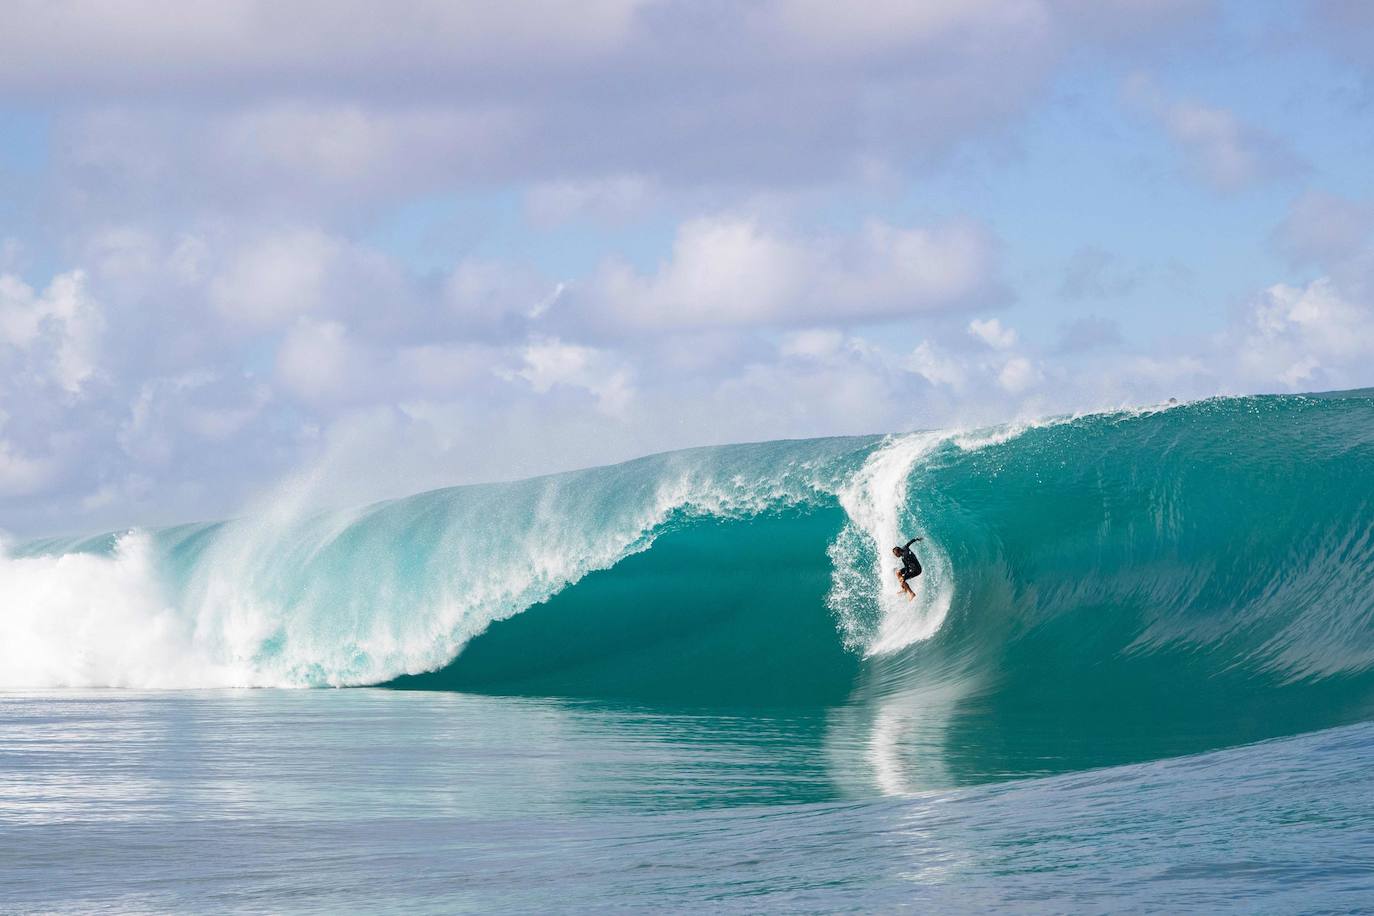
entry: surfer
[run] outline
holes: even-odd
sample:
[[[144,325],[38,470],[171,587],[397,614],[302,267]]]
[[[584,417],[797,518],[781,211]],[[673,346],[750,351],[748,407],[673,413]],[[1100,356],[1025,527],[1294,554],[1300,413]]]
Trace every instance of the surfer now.
[[[908,581],[918,576],[922,573],[922,567],[910,548],[913,543],[923,540],[919,536],[908,541],[904,546],[892,548],[893,555],[901,560],[903,565],[895,571],[898,580],[902,591],[908,596],[908,600],[914,600],[915,595]]]

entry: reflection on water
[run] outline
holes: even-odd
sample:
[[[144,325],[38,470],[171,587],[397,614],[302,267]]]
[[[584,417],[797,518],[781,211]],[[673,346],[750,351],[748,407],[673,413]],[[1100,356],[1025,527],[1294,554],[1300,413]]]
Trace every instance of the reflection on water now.
[[[45,697],[10,693],[3,702],[4,816],[39,823],[68,818],[113,803],[138,818],[176,818],[193,809],[333,810],[459,816],[560,815],[599,809],[632,810],[832,801],[838,795],[824,751],[832,715],[823,709],[772,715],[718,713],[709,715],[580,702],[378,690],[310,691],[96,692]]]
[[[441,693],[358,691],[0,694],[0,910],[271,911],[385,910],[426,911],[596,908],[609,900],[634,909],[693,906],[869,910],[907,903],[958,909],[1083,909],[1239,905],[1271,909],[1350,908],[1374,898],[1374,788],[1365,763],[1374,747],[1374,725],[1360,725],[1207,755],[955,789],[962,754],[949,717],[969,696],[896,694],[862,707],[766,714],[720,712],[708,715],[639,707]]]

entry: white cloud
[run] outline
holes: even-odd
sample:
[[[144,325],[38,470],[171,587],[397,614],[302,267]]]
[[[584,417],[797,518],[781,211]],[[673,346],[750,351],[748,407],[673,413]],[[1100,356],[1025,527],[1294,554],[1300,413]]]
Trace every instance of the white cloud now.
[[[648,276],[618,262],[605,266],[593,291],[624,324],[654,327],[860,322],[896,318],[933,310],[962,308],[985,302],[1000,295],[993,242],[986,231],[972,224],[958,223],[929,228],[903,228],[872,222],[855,236],[801,236],[772,232],[748,217],[724,216],[692,220],[680,228],[669,259]]]
[[[1304,170],[1305,166],[1287,144],[1277,136],[1245,122],[1229,110],[1184,99],[1170,99],[1147,77],[1138,74],[1126,83],[1127,96],[1159,122],[1183,153],[1192,171],[1219,191],[1234,192],[1264,181],[1290,177]]]
[[[893,238],[910,230],[870,228],[853,236],[784,234],[755,221],[706,221],[703,226],[743,240],[742,250],[722,259],[736,277],[762,269],[768,308],[747,318],[786,316],[781,328],[722,322],[708,330],[600,337],[579,324],[589,285],[578,287],[531,320],[549,282],[500,262],[462,261],[450,274],[420,278],[360,246],[329,240],[338,252],[321,270],[314,311],[258,326],[254,335],[204,332],[237,321],[205,305],[227,265],[252,246],[204,232],[184,236],[138,234],[106,237],[93,277],[106,276],[123,304],[140,284],[167,277],[170,261],[189,265],[161,290],[182,312],[121,308],[107,330],[125,349],[103,357],[99,386],[84,387],[78,413],[65,408],[70,394],[51,379],[42,398],[29,388],[5,431],[0,461],[8,503],[31,506],[29,518],[108,518],[126,524],[133,507],[157,505],[204,517],[234,510],[223,502],[320,447],[304,430],[325,431],[359,412],[398,410],[430,431],[418,436],[450,461],[425,470],[418,457],[405,472],[427,484],[509,473],[497,458],[521,449],[520,474],[567,467],[678,446],[738,439],[906,429],[1047,411],[1254,388],[1310,389],[1356,385],[1374,360],[1367,301],[1334,278],[1301,287],[1273,287],[1249,311],[1229,340],[1169,341],[1154,349],[1129,346],[1113,336],[1114,324],[1093,324],[1091,339],[1117,342],[1110,354],[1088,347],[1045,351],[1003,317],[969,320],[969,315],[920,321],[926,339],[913,349],[894,327],[880,339],[856,336],[853,315],[873,312],[823,309],[799,290],[814,288],[873,291],[901,287],[871,265],[905,276]],[[708,246],[635,278],[653,295],[684,308],[685,266],[717,264]],[[156,316],[181,314],[204,348],[164,368],[177,323]],[[11,281],[7,300],[27,307],[45,297]],[[528,430],[558,429],[563,447],[539,446]],[[856,310],[865,296],[826,299]],[[31,319],[20,326],[19,339],[35,340]],[[117,357],[122,373],[107,377],[108,356]],[[101,455],[93,469],[72,456]],[[733,308],[753,307],[754,301],[731,300]]]
[[[250,327],[273,327],[299,315],[317,310],[322,303],[326,280],[339,249],[338,243],[317,230],[295,229],[258,238],[236,254],[210,285],[210,302],[226,317]]]
[[[170,390],[174,392],[204,382],[204,376],[187,376],[180,379],[155,379],[144,383],[130,406],[128,417],[120,425],[116,438],[122,450],[134,459],[148,464],[165,465],[171,458],[173,451],[173,441],[158,421],[164,393]]]
[[[462,343],[426,344],[402,348],[396,353],[397,375],[396,386],[401,394],[451,394],[470,389],[476,381],[489,375],[497,368],[500,356],[498,351],[491,347]],[[362,379],[364,385],[375,381],[368,379]]]
[[[785,356],[819,359],[829,358],[838,354],[847,342],[842,332],[831,329],[811,329],[787,334],[780,343],[779,352]]]
[[[656,192],[655,182],[647,176],[631,174],[590,179],[548,181],[537,183],[527,191],[525,198],[526,212],[534,224],[544,227],[557,226],[575,219],[591,218],[604,223],[613,224],[624,222],[642,211]]]
[[[154,204],[159,210],[193,204],[297,220],[302,209],[327,216],[362,212],[474,175],[496,176],[506,171],[514,151],[531,142],[523,114],[497,103],[472,106],[364,104],[351,100],[267,100],[238,108],[194,110],[125,107],[77,111],[59,121],[59,162],[92,202],[127,210]]]
[[[1108,355],[1089,350],[1052,359],[1002,318],[921,323],[927,339],[905,353],[886,336],[876,343],[837,328],[803,327],[777,335],[746,327],[588,343],[585,339],[532,335],[529,324],[507,341],[445,338],[419,325],[419,334],[371,337],[324,306],[256,339],[220,338],[225,367],[270,341],[276,350],[266,379],[222,370],[126,376],[109,400],[71,418],[59,412],[16,416],[0,442],[0,485],[9,501],[43,502],[44,510],[126,523],[132,506],[158,504],[168,513],[183,505],[201,517],[234,510],[223,502],[285,463],[313,454],[321,438],[301,434],[308,427],[328,432],[357,414],[400,412],[429,458],[405,462],[406,480],[428,484],[544,471],[679,446],[735,439],[883,431],[994,420],[1020,414],[1210,393],[1249,386],[1308,389],[1358,383],[1374,356],[1370,310],[1332,280],[1301,287],[1275,287],[1259,299],[1229,341],[1170,342],[1152,353],[1123,345]],[[102,455],[99,471],[72,477],[84,465],[71,455]],[[447,293],[438,281],[429,311],[444,313]],[[519,453],[519,465],[503,466],[500,456]],[[33,494],[67,492],[66,502]],[[533,429],[559,444],[540,442]]]
[[[571,217],[622,220],[659,189],[813,185],[876,174],[903,176],[944,162],[965,143],[1002,143],[1004,131],[1040,96],[1071,49],[1146,45],[1191,29],[1209,0],[1095,3],[1055,0],[845,4],[807,0],[712,5],[709,11],[680,0],[475,4],[406,0],[381,8],[359,2],[274,4],[258,0],[164,6],[138,0],[112,8],[89,0],[61,5],[23,4],[0,32],[0,92],[53,106],[62,187],[85,209],[117,217],[205,207],[289,216],[303,208],[345,218],[427,192],[528,181],[528,213],[548,225]]]
[[[1002,296],[1000,248],[990,229],[973,222],[804,229],[856,212],[927,213],[944,199],[911,179],[954,161],[961,180],[981,184],[1016,149],[1013,129],[1056,81],[1062,61],[1179,38],[1206,0],[986,0],[851,4],[788,0],[702,6],[677,0],[488,4],[273,4],[240,0],[171,9],[135,0],[112,14],[105,4],[26,5],[0,29],[0,93],[39,100],[50,125],[52,246],[86,267],[94,323],[49,314],[23,347],[0,343],[0,388],[13,414],[0,441],[0,480],[7,523],[43,527],[201,516],[233,512],[235,496],[365,425],[373,447],[352,471],[383,488],[381,461],[416,446],[406,472],[426,485],[534,473],[704,442],[904,429],[1090,400],[1073,386],[1108,374],[1123,399],[1185,384],[1211,392],[1244,376],[1286,386],[1354,376],[1366,350],[1340,351],[1316,329],[1361,320],[1298,287],[1295,300],[1244,327],[1245,367],[1224,346],[1172,341],[1154,351],[1126,345],[1110,322],[1072,327],[1059,354],[1037,346],[1037,322],[979,318]],[[1208,182],[1234,188],[1280,173],[1283,148],[1229,111],[1159,96],[1152,113]],[[1138,270],[1086,257],[1076,290],[1090,297],[1125,294]],[[1321,215],[1308,220],[1306,251],[1363,245],[1354,231],[1320,239]],[[667,219],[715,213],[683,223],[657,267],[650,258]],[[871,175],[892,182],[882,202],[848,193]],[[601,258],[600,273],[552,277],[542,269]],[[96,329],[64,364],[56,346],[78,326]],[[1331,280],[1336,301],[1364,302],[1350,283]],[[889,323],[869,341],[862,325]]]
[[[511,373],[527,381],[534,391],[545,394],[559,385],[582,389],[594,395],[599,410],[611,415],[622,415],[635,395],[629,371],[619,364],[608,354],[593,348],[564,343],[556,339],[531,341],[522,351],[523,366]]]
[[[1311,390],[1369,384],[1368,368],[1374,364],[1374,307],[1348,299],[1330,278],[1320,278],[1301,288],[1282,284],[1271,287],[1251,306],[1247,323],[1237,349],[1238,368],[1245,381],[1263,386],[1277,382],[1289,390]]]
[[[335,321],[316,321],[300,318],[287,332],[278,349],[276,359],[276,376],[287,391],[308,402],[325,401],[343,394],[355,378],[362,384],[368,384],[370,374],[360,352],[351,341],[344,325]]]
[[[0,496],[21,496],[41,491],[53,478],[56,470],[52,463],[24,453],[0,435]],[[0,410],[0,433],[4,430],[9,415]]]
[[[501,128],[498,115],[484,117],[474,113],[431,110],[370,111],[351,104],[332,107],[294,103],[244,111],[220,122],[216,146],[224,160],[249,164],[267,175],[309,175],[320,184],[343,187],[373,178],[410,154],[461,156],[465,145],[482,145]],[[412,161],[412,166],[432,164]]]
[[[997,376],[998,383],[1003,389],[1012,394],[1021,394],[1038,382],[1041,376],[1038,370],[1030,360],[1024,357],[1013,357],[1003,365]]]
[[[97,352],[104,325],[104,317],[100,308],[87,292],[85,274],[79,270],[56,276],[40,295],[14,275],[0,275],[0,366],[56,385],[69,395],[77,395],[96,371]]]
[[[968,326],[969,334],[980,340],[988,346],[998,350],[1006,350],[1016,345],[1017,341],[1017,335],[1014,329],[1003,326],[998,318],[984,320],[976,319],[972,320]]]
[[[1052,27],[1052,14],[1048,5],[1038,0],[965,0],[961,2],[904,3],[885,0],[865,4],[861,9],[824,0],[783,0],[775,5],[778,29],[800,49],[828,55],[868,55],[916,45],[942,49],[975,39],[995,43],[1034,45],[1047,40]]]
[[[522,331],[528,322],[539,318],[556,306],[567,285],[550,281],[532,269],[517,267],[509,263],[468,258],[461,261],[450,271],[443,284],[444,303],[464,329],[476,333]]]
[[[173,460],[179,450],[196,449],[206,443],[225,443],[246,430],[272,399],[271,389],[264,382],[247,380],[245,385],[227,384],[211,372],[194,371],[175,376],[152,378],[142,383],[128,408],[127,415],[119,425],[115,437],[122,451],[141,465],[165,466]]]
[[[987,348],[972,352],[956,353],[941,348],[924,339],[904,361],[906,370],[921,376],[934,385],[985,400],[1005,395],[1021,396],[1035,388],[1044,378],[1043,372],[1033,360],[1018,350],[1018,335],[1014,329],[1003,325],[999,319],[974,320],[967,327],[967,333],[985,344]]]
[[[185,410],[185,423],[188,430],[201,439],[212,442],[225,442],[239,434],[260,415],[263,409],[272,399],[272,391],[266,384],[259,382],[248,387],[248,400],[240,405],[215,407],[192,405]]]
[[[191,90],[225,89],[253,93],[284,82],[315,89],[356,85],[370,73],[382,75],[386,84],[411,87],[423,77],[446,79],[485,68],[515,69],[517,60],[536,57],[548,64],[566,65],[591,60],[624,41],[641,0],[519,0],[497,4],[454,4],[421,0],[403,0],[389,5],[383,17],[373,5],[357,0],[304,0],[286,7],[263,0],[225,0],[169,6],[149,0],[133,0],[114,6],[93,0],[79,0],[59,5],[29,3],[11,11],[0,39],[0,83],[7,91],[140,92],[174,95]]]
[[[40,491],[53,476],[51,468],[47,463],[24,455],[16,451],[10,443],[0,439],[0,494],[7,496],[21,496]]]
[[[968,369],[961,360],[939,350],[929,341],[922,341],[909,356],[906,364],[909,371],[921,375],[932,384],[947,386],[957,389],[964,388],[968,375]]]

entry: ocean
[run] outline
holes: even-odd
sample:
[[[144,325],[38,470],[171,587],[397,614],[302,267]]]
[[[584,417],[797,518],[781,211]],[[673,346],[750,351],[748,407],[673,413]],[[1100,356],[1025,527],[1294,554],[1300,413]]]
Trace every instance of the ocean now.
[[[345,510],[318,511],[302,485],[229,521],[7,544],[0,562],[0,910],[7,912],[471,912],[703,910],[1181,911],[1352,912],[1374,906],[1374,391],[1324,395],[1226,398],[980,429],[710,447],[518,482],[452,488]],[[920,535],[914,602],[898,593],[890,547]]]

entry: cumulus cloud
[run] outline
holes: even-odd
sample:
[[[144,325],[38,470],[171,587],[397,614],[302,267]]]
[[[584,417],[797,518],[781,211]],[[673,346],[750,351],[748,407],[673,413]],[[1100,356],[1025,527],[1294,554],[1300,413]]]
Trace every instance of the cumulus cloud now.
[[[1022,346],[1017,331],[995,319],[973,319],[966,328],[967,335],[979,341],[983,345],[972,351],[937,344],[928,339],[922,341],[905,359],[904,367],[932,384],[985,402],[996,397],[994,391],[1013,396],[1020,396],[1028,393],[1045,379],[1036,359]]]
[[[1256,300],[1224,340],[1171,341],[1156,348],[1126,346],[1111,320],[1086,318],[1044,348],[1008,314],[975,318],[952,310],[973,300],[904,297],[912,290],[946,289],[893,251],[943,252],[944,228],[911,230],[882,225],[846,235],[782,232],[755,220],[713,218],[681,231],[674,255],[654,272],[630,272],[638,287],[621,305],[655,306],[635,335],[596,335],[580,323],[602,279],[597,275],[565,295],[538,274],[503,262],[463,259],[439,277],[407,275],[386,259],[335,239],[315,246],[333,252],[309,287],[310,309],[270,309],[250,318],[222,309],[216,296],[254,250],[236,238],[121,230],[90,250],[98,265],[41,291],[9,281],[10,337],[35,350],[32,314],[44,310],[50,333],[82,309],[59,303],[96,302],[86,285],[101,277],[122,305],[143,277],[162,277],[179,311],[208,327],[250,325],[255,334],[201,333],[200,349],[140,360],[126,323],[143,321],[138,310],[120,308],[100,338],[128,340],[79,385],[80,411],[65,411],[61,372],[44,376],[49,395],[30,398],[0,432],[0,488],[38,513],[67,512],[114,521],[133,504],[192,507],[196,516],[232,511],[231,498],[312,453],[336,425],[380,411],[411,431],[437,463],[425,474],[416,457],[405,472],[426,485],[513,473],[492,456],[516,449],[527,473],[703,442],[898,429],[1248,388],[1299,390],[1356,383],[1374,355],[1367,302],[1333,277],[1305,286],[1275,286]],[[913,346],[887,328],[873,341],[855,332],[863,323],[914,313],[930,318],[906,327],[924,337]],[[556,429],[564,450],[550,448],[527,431]],[[726,271],[727,280],[697,281],[688,268]],[[671,315],[717,295],[724,298],[696,314]],[[734,240],[716,249],[705,243],[718,229]],[[399,282],[405,287],[378,300],[372,293]],[[963,273],[980,287],[991,270]],[[907,249],[897,241],[912,232],[921,242]],[[159,351],[177,338],[153,334]],[[61,486],[67,501],[41,497]]]
[[[314,311],[321,305],[325,282],[331,267],[331,261],[338,256],[338,244],[323,233],[298,229],[292,231],[269,234],[253,240],[250,245],[236,253],[210,286],[210,301],[218,310],[238,323],[252,327],[277,325],[297,315]]]
[[[205,220],[194,222],[180,232],[167,233],[132,224],[106,228],[90,236],[84,248],[91,278],[120,319],[108,329],[120,339],[113,356],[131,357],[157,375],[174,376],[191,367],[203,368],[241,343],[270,339],[303,319],[340,322],[371,342],[413,345],[459,337],[505,342],[523,337],[533,321],[558,306],[564,286],[523,263],[461,257],[440,270],[420,273],[380,249],[310,225],[275,223],[265,227]]]
[[[1248,379],[1263,386],[1277,384],[1289,391],[1355,386],[1368,382],[1367,367],[1374,363],[1374,309],[1367,303],[1349,300],[1329,278],[1320,278],[1300,288],[1281,283],[1270,288],[1251,306],[1239,350],[1240,367]]]
[[[68,395],[77,395],[96,370],[97,349],[104,324],[104,317],[99,307],[86,291],[85,275],[79,270],[56,276],[44,291],[38,293],[13,274],[0,275],[0,366],[13,376],[26,376],[31,380],[55,385]]]
[[[273,398],[270,387],[259,380],[249,380],[249,384],[240,386],[209,372],[189,372],[178,376],[151,378],[141,384],[116,432],[116,441],[126,455],[145,466],[163,467],[173,460],[179,448],[193,448],[206,443],[223,443],[242,432]],[[107,494],[114,488],[105,487]]]
[[[988,346],[1000,350],[1006,350],[1016,345],[1017,335],[1014,329],[1004,327],[999,319],[973,319],[968,326],[968,333]]]
[[[150,499],[171,513],[179,506],[211,506],[310,454],[354,417],[385,416],[390,439],[370,443],[368,455],[410,442],[433,462],[412,454],[390,486],[426,485],[516,474],[498,455],[520,454],[520,473],[612,460],[663,448],[737,439],[893,430],[1216,391],[1229,385],[1303,389],[1353,379],[1374,355],[1370,314],[1325,281],[1308,287],[1275,287],[1262,297],[1226,341],[1111,353],[1111,363],[1057,364],[1004,317],[924,326],[931,334],[909,351],[885,337],[877,343],[836,327],[802,328],[781,333],[738,326],[703,337],[701,359],[681,360],[699,341],[670,334],[660,347],[632,339],[600,345],[528,331],[502,344],[455,337],[419,343],[365,336],[331,311],[299,316],[275,332],[275,353],[263,377],[204,372],[149,378],[112,397],[125,406],[75,418],[88,438],[80,453],[35,449],[13,424],[0,431],[0,487],[12,498],[43,492],[66,474],[64,454],[100,454],[103,460],[65,502],[46,501],[46,508],[110,518]],[[107,411],[123,417],[113,429],[91,421]],[[71,430],[49,414],[41,426],[51,430]],[[212,496],[197,488],[212,482],[225,492]],[[249,352],[257,343],[225,341]],[[110,461],[111,441],[124,460]]]
[[[276,356],[276,375],[286,390],[306,401],[326,400],[343,392],[348,387],[349,377],[355,373],[366,378],[368,374],[359,353],[350,340],[344,325],[334,321],[313,321],[302,319],[292,326],[283,339]]]
[[[842,332],[834,329],[810,329],[791,333],[784,336],[778,350],[783,356],[819,359],[832,357],[839,353],[846,344],[846,337]]]
[[[902,228],[874,221],[854,236],[803,236],[772,231],[748,217],[724,216],[695,219],[680,227],[670,258],[648,275],[620,262],[604,267],[591,293],[608,308],[617,321],[640,327],[673,327],[864,322],[983,304],[1000,297],[994,243],[988,231],[968,222],[928,228]]]
[[[1126,96],[1161,125],[1182,153],[1191,172],[1220,192],[1235,192],[1262,182],[1291,177],[1305,171],[1306,165],[1280,137],[1242,120],[1233,111],[1187,99],[1170,98],[1148,77],[1138,74],[1126,82]]]
[[[934,385],[948,386],[957,390],[964,388],[968,375],[968,370],[963,361],[943,352],[927,340],[923,340],[913,351],[906,362],[908,370],[919,375]]]
[[[566,289],[566,284],[551,280],[532,269],[507,262],[469,258],[458,262],[443,281],[442,302],[455,321],[466,333],[490,339],[519,337],[534,322],[558,305]]]
[[[609,354],[589,347],[563,343],[555,338],[532,341],[522,352],[523,365],[512,373],[528,382],[535,392],[545,393],[559,386],[584,390],[593,395],[600,410],[611,415],[623,414],[634,394],[630,373]]]
[[[1041,378],[1041,374],[1034,364],[1028,358],[1018,356],[1008,360],[999,371],[997,377],[999,385],[1010,394],[1020,394],[1027,390]]]
[[[56,470],[52,463],[24,453],[14,444],[0,435],[0,495],[9,497],[22,496],[41,491],[50,481]],[[3,432],[7,415],[0,411],[0,432]]]

